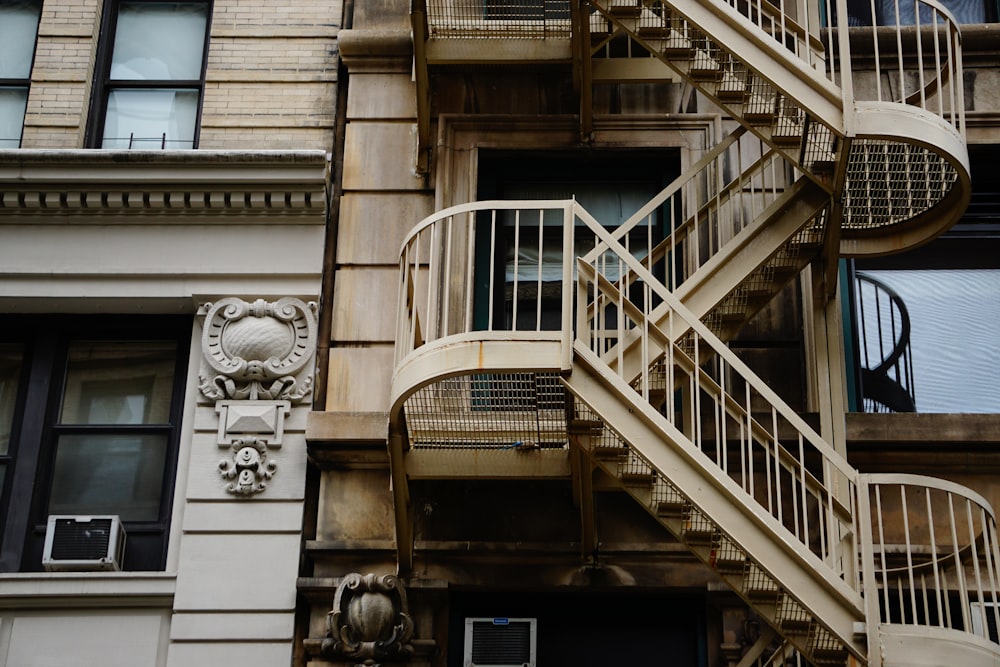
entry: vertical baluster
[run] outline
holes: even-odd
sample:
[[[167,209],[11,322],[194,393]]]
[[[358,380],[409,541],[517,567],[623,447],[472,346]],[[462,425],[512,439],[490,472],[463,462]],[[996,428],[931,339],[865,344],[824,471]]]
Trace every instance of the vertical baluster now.
[[[942,597],[945,593],[941,586],[940,571],[937,550],[937,543],[931,492],[930,488],[925,488],[928,527],[929,531],[929,539],[931,554],[932,571],[934,582],[935,599],[939,622],[939,626],[944,627],[943,624],[944,619],[942,605]]]
[[[468,218],[467,250],[466,254],[467,258],[465,272],[465,324],[464,331],[470,333],[473,329],[474,306],[473,289],[475,278],[475,243],[477,228],[476,214],[472,211],[467,212]]]
[[[431,225],[431,237],[428,255],[427,290],[425,326],[425,339],[429,341],[436,339],[437,327],[439,316],[437,312],[437,295],[440,288],[440,281],[436,275],[437,259],[440,253],[439,242],[439,230],[440,220]]]
[[[962,548],[958,538],[954,500],[953,494],[948,492],[949,521],[952,538],[952,546],[955,564],[956,577],[959,588],[959,597],[961,601],[961,607],[963,626],[966,632],[971,632],[971,627],[970,611],[968,603],[968,592],[965,578],[963,575],[963,566],[960,554]]]
[[[802,519],[803,539],[802,541],[811,548],[809,526],[808,499],[806,481],[806,471],[804,449],[804,436],[800,431],[798,435],[799,455],[799,461],[798,465],[799,473],[800,498]]]
[[[541,331],[542,309],[542,299],[544,252],[543,240],[544,234],[544,223],[545,209],[539,208],[538,213],[539,218],[538,224],[537,264],[536,271],[536,284],[535,331]],[[570,257],[564,257],[561,261],[571,261]]]
[[[783,508],[781,488],[781,445],[779,440],[778,429],[777,410],[773,405],[771,410],[774,458],[774,474],[776,515],[779,522],[783,522]]]
[[[884,622],[889,623],[893,623],[889,596],[890,587],[888,577],[887,551],[885,542],[884,531],[884,519],[882,510],[881,495],[881,485],[876,484],[873,486],[875,495],[877,524],[878,528],[878,553],[880,553],[883,595],[883,604],[885,617]]]
[[[820,515],[822,519],[820,532],[821,552],[822,557],[831,567],[835,568],[836,564],[833,555],[833,551],[831,542],[835,543],[834,537],[831,533],[833,525],[836,525],[835,520],[835,515],[833,511],[833,493],[828,490],[821,499],[821,506],[822,510]],[[832,473],[828,459],[823,457],[823,480],[829,480],[832,478]]]
[[[905,485],[901,484],[899,486],[903,525],[904,537],[904,542],[907,566],[907,574],[909,586],[912,616],[915,624],[917,618],[916,595],[916,590],[914,578],[914,570],[908,509]]]
[[[988,550],[990,560],[993,564],[994,569],[997,579],[992,585],[991,597],[992,595],[994,621],[999,631],[1000,629],[1000,600],[998,597],[997,587],[1000,586],[1000,547],[998,547],[998,537],[996,531],[996,527],[995,520],[991,518],[987,519],[984,516],[984,520],[988,520],[989,533],[991,537],[990,547]]]
[[[517,208],[514,212],[514,249],[513,256],[514,260],[513,271],[512,302],[512,317],[510,331],[518,331],[518,313],[519,291],[519,272],[520,246],[520,219],[521,209]]]
[[[446,251],[445,255],[444,268],[440,281],[443,287],[443,299],[441,307],[442,314],[440,319],[441,327],[440,335],[445,336],[456,332],[452,331],[450,325],[450,309],[451,283],[447,278],[452,274],[452,264],[453,258],[452,254],[453,240],[453,217],[449,216],[445,222],[446,229],[445,234],[445,245]]]
[[[942,118],[946,118],[944,107],[945,90],[942,82],[943,74],[941,66],[941,49],[939,33],[940,28],[939,23],[939,12],[935,9],[932,14],[932,24],[933,34],[934,52],[935,72],[938,82],[937,99],[938,97],[938,115]]]
[[[497,209],[491,210],[491,218],[489,244],[489,261],[488,296],[487,331],[493,331],[495,300],[495,293],[496,269],[495,264],[497,236]]]
[[[971,500],[965,498],[967,520],[971,550],[970,558],[973,564],[974,575],[976,588],[976,594],[979,605],[979,612],[984,630],[988,627],[986,617],[985,596],[984,596],[982,575],[980,569],[976,533],[972,511]]]
[[[988,596],[990,598],[995,621],[999,621],[997,605],[997,591],[998,581],[994,558],[995,535],[991,529],[993,525],[992,519],[983,507],[979,506],[979,520],[983,533],[983,558],[986,563],[989,587]],[[984,630],[988,629],[988,625],[984,625]],[[1000,630],[1000,623],[995,626]]]
[[[727,474],[729,473],[728,462],[728,450],[727,425],[729,412],[727,407],[728,403],[727,379],[728,373],[728,368],[720,356],[717,359],[720,390],[719,406],[720,420],[720,427],[717,432],[718,436],[721,440],[721,456],[722,468]]]
[[[745,378],[743,381],[745,389],[745,417],[747,461],[747,471],[749,482],[749,492],[752,497],[755,497],[755,467],[753,451],[753,432],[750,387]]]
[[[873,48],[875,69],[876,99],[880,101],[884,101],[882,93],[881,72],[881,59],[877,28],[878,20],[878,16],[876,0],[870,0],[869,7],[870,14],[872,18],[871,34],[873,43]],[[844,16],[842,26],[847,27],[847,17]]]

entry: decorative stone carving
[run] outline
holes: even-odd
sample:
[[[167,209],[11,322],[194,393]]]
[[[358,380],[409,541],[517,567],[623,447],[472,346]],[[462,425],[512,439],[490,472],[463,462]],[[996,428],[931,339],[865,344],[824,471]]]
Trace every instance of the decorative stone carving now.
[[[353,573],[346,576],[337,589],[332,610],[327,617],[327,637],[322,641],[321,654],[328,659],[345,658],[358,661],[355,667],[379,667],[381,661],[407,660],[415,649],[410,642],[413,632],[413,624],[409,615],[405,591],[399,579],[392,575],[359,574]]]
[[[270,458],[270,449],[279,449],[282,443],[284,418],[290,411],[291,405],[289,401],[249,401],[228,400],[216,402],[216,411],[219,415],[218,446],[229,450],[229,457],[220,461],[218,465],[222,478],[229,482],[226,489],[231,493],[243,496],[249,496],[263,491],[277,469],[277,462]]]
[[[282,400],[299,401],[312,391],[312,379],[307,367],[313,358],[316,340],[315,303],[307,304],[296,298],[283,298],[271,303],[259,298],[251,304],[233,296],[204,306],[203,354],[210,372],[200,377],[200,389],[207,398],[215,400],[227,399],[248,400]]]
[[[268,459],[268,451],[267,444],[253,436],[249,436],[235,441],[231,446],[233,453],[232,459],[223,459],[219,464],[220,471],[224,479],[232,480],[227,487],[228,492],[243,495],[250,495],[262,491],[266,488],[266,481],[271,479],[277,467],[277,463]]]

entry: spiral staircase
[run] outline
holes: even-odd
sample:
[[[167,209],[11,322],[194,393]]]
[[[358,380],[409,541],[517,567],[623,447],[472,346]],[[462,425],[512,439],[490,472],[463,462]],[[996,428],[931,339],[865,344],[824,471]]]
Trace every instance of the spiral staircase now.
[[[546,0],[520,20],[514,10],[503,15],[539,39],[565,39],[573,55],[584,106],[601,60],[657,61],[738,123],[740,128],[702,154],[679,178],[613,230],[574,201],[475,202],[439,211],[414,228],[401,250],[400,301],[390,423],[390,449],[401,572],[412,565],[413,547],[408,481],[423,455],[519,451],[528,456],[583,454],[590,469],[603,471],[736,592],[785,642],[770,658],[756,645],[740,664],[780,664],[791,654],[813,665],[997,664],[1000,648],[984,629],[997,620],[998,552],[995,520],[986,500],[952,483],[904,475],[861,475],[842,457],[843,443],[828,443],[727,348],[726,342],[787,283],[813,262],[906,249],[938,234],[958,219],[970,196],[965,148],[959,35],[948,12],[931,0],[919,0],[915,26],[875,26],[858,32],[810,26],[810,9],[739,0],[595,0],[550,6]],[[489,31],[513,29],[484,19],[483,6],[465,12],[455,3],[429,7],[418,1],[413,7],[417,58],[434,39],[489,39]],[[513,229],[512,280],[491,263],[488,289],[477,290],[473,247],[502,243],[499,228]],[[874,53],[875,77],[856,86],[851,52],[863,42]],[[559,260],[543,270],[543,227],[554,227],[563,243]],[[558,294],[562,325],[555,331],[542,326],[543,293]],[[884,43],[898,48],[898,58],[880,52]],[[825,15],[847,15],[846,1]],[[581,133],[593,120],[581,109]],[[520,246],[537,248],[533,264]],[[486,324],[475,316],[477,309],[491,312]],[[535,35],[538,20],[552,23]]]

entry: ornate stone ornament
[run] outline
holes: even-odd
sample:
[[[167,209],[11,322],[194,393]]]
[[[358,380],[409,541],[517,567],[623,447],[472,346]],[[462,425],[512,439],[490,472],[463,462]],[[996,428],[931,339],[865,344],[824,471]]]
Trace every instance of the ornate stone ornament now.
[[[271,303],[259,298],[251,304],[236,297],[227,297],[216,302],[205,304],[201,311],[205,316],[203,339],[204,359],[209,371],[200,376],[200,389],[207,398],[214,400],[230,399],[243,400],[282,400],[299,401],[312,390],[312,378],[307,368],[313,357],[316,342],[315,303],[306,303],[296,298],[283,298]]]
[[[327,637],[322,641],[321,654],[328,659],[346,658],[358,661],[355,667],[379,667],[381,661],[406,660],[413,654],[414,648],[410,642],[413,632],[413,624],[409,615],[405,592],[399,579],[392,575],[359,574],[353,573],[346,576],[337,589],[332,610],[327,617]]]
[[[284,418],[292,409],[288,400],[242,400],[221,400],[216,402],[216,411],[219,416],[219,429],[217,443],[220,448],[228,450],[227,457],[219,461],[218,468],[228,492],[237,495],[247,497],[264,491],[278,467],[277,462],[271,458],[271,450],[280,448],[282,443]]]
[[[220,471],[224,479],[231,480],[226,489],[230,492],[241,495],[250,495],[263,491],[266,487],[266,482],[271,479],[277,467],[277,463],[268,459],[267,443],[252,436],[248,436],[232,442],[231,448],[233,455],[231,459],[223,459],[219,464]]]

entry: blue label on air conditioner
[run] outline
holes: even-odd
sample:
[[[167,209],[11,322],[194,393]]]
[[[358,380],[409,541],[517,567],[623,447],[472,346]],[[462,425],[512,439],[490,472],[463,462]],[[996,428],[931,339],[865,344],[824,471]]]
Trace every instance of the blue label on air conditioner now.
[[[509,619],[507,618],[494,618],[492,622],[493,622],[494,625],[508,625],[509,623]]]

